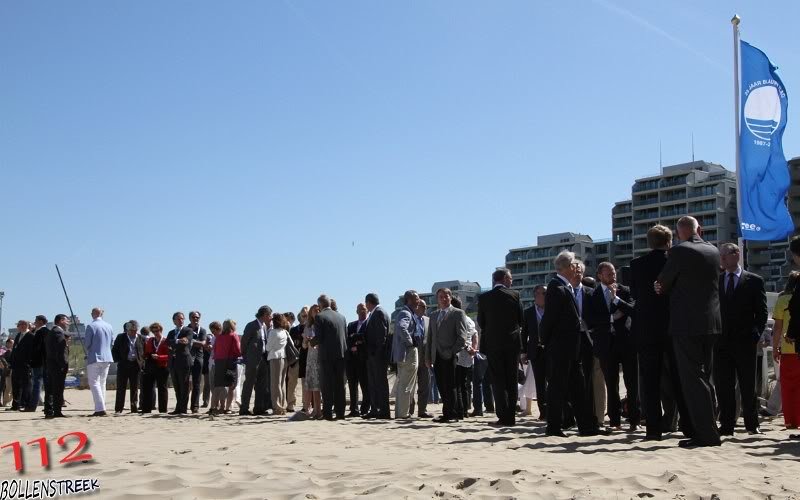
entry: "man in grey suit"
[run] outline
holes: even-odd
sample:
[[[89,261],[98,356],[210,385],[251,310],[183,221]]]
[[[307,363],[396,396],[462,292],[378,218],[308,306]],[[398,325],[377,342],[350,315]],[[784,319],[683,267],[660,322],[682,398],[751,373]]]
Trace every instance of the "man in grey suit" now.
[[[457,413],[457,389],[455,381],[456,363],[456,354],[465,348],[470,342],[469,331],[464,311],[452,306],[452,291],[447,288],[440,288],[436,293],[439,310],[431,315],[430,336],[425,351],[426,366],[433,367],[443,406],[442,415],[433,421],[444,423],[460,420],[462,416]]]
[[[406,419],[410,417],[410,405],[413,391],[416,381],[419,358],[418,353],[424,339],[424,323],[416,314],[416,307],[420,300],[417,292],[413,290],[407,290],[404,295],[405,306],[398,313],[395,323],[395,332],[393,336],[392,355],[392,361],[397,364],[397,381],[395,385],[395,419]]]
[[[241,350],[243,354],[245,365],[245,377],[242,389],[240,415],[262,415],[266,413],[268,407],[271,403],[269,372],[269,365],[266,348],[267,332],[271,321],[272,309],[265,305],[260,307],[255,315],[256,319],[246,324],[241,341]],[[255,400],[252,414],[249,409],[251,394],[255,389]]]
[[[711,380],[714,345],[721,331],[719,288],[720,255],[717,248],[701,239],[701,229],[696,219],[686,215],[677,222],[677,231],[682,243],[671,248],[667,260],[654,286],[656,293],[669,295],[670,315],[669,333],[672,338],[681,385],[687,408],[690,422],[684,429],[689,439],[679,442],[680,447],[709,446],[720,446],[720,436],[715,422],[713,389]]]
[[[317,303],[322,311],[316,316],[314,326],[319,345],[319,349],[322,371],[321,375],[323,416],[326,420],[334,420],[333,413],[335,412],[337,420],[344,420],[346,403],[345,392],[345,363],[344,359],[347,348],[347,324],[344,316],[332,309],[331,299],[323,294],[318,299]]]
[[[366,331],[368,386],[370,393],[371,410],[361,418],[390,419],[389,398],[389,390],[387,374],[388,365],[387,342],[389,326],[389,316],[379,304],[379,299],[376,293],[368,293],[365,298],[365,304],[370,314],[367,319]]]

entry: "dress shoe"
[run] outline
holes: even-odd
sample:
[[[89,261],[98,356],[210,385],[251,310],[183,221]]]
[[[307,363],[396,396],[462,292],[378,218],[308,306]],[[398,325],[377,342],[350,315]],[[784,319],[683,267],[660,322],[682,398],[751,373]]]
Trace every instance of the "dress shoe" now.
[[[324,420],[329,421],[334,421],[334,417],[331,415],[327,415],[329,416],[324,416]]]
[[[53,419],[57,417],[53,414],[46,414],[44,418],[47,419]]]
[[[579,436],[583,437],[600,436],[609,436],[611,433],[611,431],[607,429],[596,429],[584,432],[579,432]]]
[[[6,408],[5,411],[20,411],[20,408],[15,406],[11,406],[13,407]]]
[[[360,413],[357,411],[352,411],[347,414],[348,419],[349,418],[355,418],[360,416]]]
[[[20,410],[22,412],[34,412],[36,411],[35,408],[25,408]]]
[[[752,435],[762,435],[765,433],[759,428],[761,427],[755,427],[757,428],[748,431],[749,434]]]
[[[430,419],[435,417],[431,414],[426,412],[422,412],[418,414],[418,418],[425,419]]]
[[[481,417],[485,414],[482,413],[484,412],[474,411],[469,415],[472,417]]]
[[[556,437],[566,438],[567,436],[562,431],[558,430],[559,431],[547,431],[545,432],[545,436]]]
[[[646,435],[644,439],[644,441],[660,441],[662,440],[662,436],[660,435]]]
[[[335,418],[335,420],[346,420],[346,416],[342,415],[337,415]]]
[[[90,417],[103,417],[107,416],[107,413],[104,411],[96,411],[98,412],[94,412]]]
[[[721,443],[709,444],[704,444],[694,439],[683,440],[679,441],[679,447],[686,448],[702,447],[711,446],[719,446]]]
[[[453,419],[449,419],[442,416],[442,417],[435,418],[434,417],[433,422],[438,423],[451,423],[455,421]]]
[[[131,413],[138,413],[138,409],[137,406],[132,406],[131,411]]]
[[[60,412],[53,415],[56,418],[69,418],[68,416],[63,414],[63,413]]]
[[[630,424],[628,431],[629,432],[631,433],[636,432],[639,430],[639,425],[635,424]]]
[[[199,409],[197,408],[191,408],[191,413],[193,414],[197,414],[199,411]]]
[[[248,410],[244,409],[246,410],[240,410],[239,413],[240,416],[249,416],[253,414]]]
[[[734,436],[734,430],[732,429],[726,429],[720,428],[719,430],[719,434],[722,436]]]
[[[123,410],[115,410],[115,414],[122,414],[123,412]]]
[[[392,416],[389,414],[381,414],[379,415],[378,415],[377,419],[386,420],[392,420]]]
[[[495,408],[493,407],[489,407],[487,406],[485,411],[488,413],[495,413]]]
[[[210,404],[206,401],[201,404],[201,407],[204,408],[208,407],[208,404]]]
[[[364,414],[363,415],[362,413],[361,418],[366,420],[371,419],[376,419],[377,417],[377,413],[373,412],[369,412]]]

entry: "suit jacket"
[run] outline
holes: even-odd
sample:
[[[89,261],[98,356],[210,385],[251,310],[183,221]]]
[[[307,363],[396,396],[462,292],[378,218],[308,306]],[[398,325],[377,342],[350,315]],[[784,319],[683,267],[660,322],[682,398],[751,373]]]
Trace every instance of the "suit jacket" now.
[[[54,326],[48,333],[44,342],[46,354],[46,367],[48,371],[54,370],[57,372],[65,372],[68,370],[69,348],[67,341],[67,337],[63,329],[58,326]]]
[[[620,285],[617,290],[617,303],[613,302],[608,306],[602,285],[598,284],[583,306],[586,320],[590,329],[593,342],[593,353],[600,358],[609,353],[613,342],[619,342],[626,343],[630,341],[630,332],[626,323],[635,308],[630,296],[630,292],[627,287]],[[622,316],[612,322],[612,315],[621,312]]]
[[[87,364],[92,364],[98,362],[113,362],[113,357],[111,351],[112,345],[115,339],[115,335],[110,324],[98,318],[86,326],[84,339],[84,343],[87,359]]]
[[[372,356],[379,356],[386,357],[387,353],[386,350],[389,327],[389,316],[381,306],[376,306],[369,316],[365,331],[367,350],[368,354]]]
[[[543,345],[541,340],[540,333],[539,324],[536,312],[536,308],[535,305],[524,310],[524,322],[522,330],[522,342],[525,347],[526,345],[526,352],[529,359],[535,359],[537,352],[537,347]]]
[[[35,340],[35,336],[33,332],[29,332],[21,336],[18,336],[13,347],[10,364],[12,370],[17,369],[24,369],[31,368],[31,361],[34,354]],[[48,331],[45,327],[44,331]]]
[[[478,312],[477,321],[481,331],[481,352],[491,356],[490,354],[510,351],[519,353],[523,350],[521,328],[524,322],[522,306],[520,300],[519,293],[502,286],[498,286],[480,295],[478,299]]]
[[[314,325],[317,338],[319,342],[319,347],[320,359],[323,361],[331,361],[344,358],[347,347],[347,326],[345,317],[341,314],[327,307],[316,316]]]
[[[543,344],[549,355],[559,358],[573,360],[579,360],[581,341],[580,320],[576,302],[573,294],[567,286],[560,278],[555,277],[548,285],[545,297],[545,312],[539,327],[539,333]]]
[[[29,363],[31,368],[38,368],[44,365],[46,356],[45,347],[45,339],[50,331],[46,326],[45,326],[34,332],[30,332],[32,339],[32,344],[30,348],[30,354]]]
[[[241,340],[241,350],[247,363],[250,363],[261,359],[265,347],[264,338],[260,335],[261,331],[259,320],[255,319],[246,325]]]
[[[366,338],[365,334],[366,328],[366,320],[362,323],[359,329],[359,322],[357,319],[356,321],[350,322],[347,327],[347,353],[346,357],[350,359],[366,359]],[[354,347],[356,348],[356,352],[350,351]]]
[[[667,261],[658,278],[664,293],[669,294],[670,308],[669,334],[674,336],[695,335],[712,335],[721,333],[721,323],[719,297],[719,282],[720,256],[717,248],[695,235],[690,239],[670,249]]]
[[[122,333],[117,335],[117,336],[112,347],[112,355],[114,362],[119,363],[128,360],[129,348],[128,333]],[[135,356],[134,360],[141,368],[144,363],[144,346],[138,334],[134,342]]]
[[[463,350],[467,345],[471,345],[471,336],[466,314],[463,310],[457,308],[451,305],[446,311],[446,315],[439,325],[439,316],[441,309],[434,312],[429,323],[430,327],[429,337],[425,346],[425,359],[427,363],[435,363],[437,357],[441,355],[443,359],[453,359],[459,351]],[[444,352],[439,352],[439,343],[441,339],[447,339]]]
[[[747,344],[757,342],[766,325],[768,316],[765,287],[763,279],[756,274],[746,271],[742,271],[732,297],[728,296],[726,292],[727,283],[726,278],[727,273],[722,273],[719,279],[719,289],[722,326],[722,336],[718,343],[723,344],[738,342]]]
[[[414,347],[414,336],[417,326],[416,315],[406,306],[400,310],[396,316],[394,334],[392,340],[392,348],[391,359],[393,363],[398,363],[405,362],[409,350]],[[424,339],[424,329],[423,331],[423,337],[417,341],[417,347],[422,347],[422,342]]]
[[[204,350],[202,346],[196,346],[192,344],[193,341],[197,341],[207,343],[208,339],[208,334],[206,330],[199,325],[197,333],[192,330],[193,336],[190,342],[191,347],[190,350],[193,360],[193,362],[198,362],[202,365],[204,363],[206,351]],[[191,326],[186,327],[191,329]]]
[[[167,342],[171,349],[171,362],[173,367],[185,369],[191,368],[194,359],[191,350],[191,343],[194,336],[194,332],[191,328],[184,326],[179,330],[176,328],[170,331],[167,336]],[[177,341],[184,338],[188,338],[188,344],[178,343]]]
[[[667,252],[663,250],[653,250],[647,254],[632,260],[630,264],[631,276],[631,298],[635,301],[632,325],[632,333],[636,343],[640,345],[651,345],[660,344],[666,341],[669,322],[669,303],[667,295],[656,294],[653,286],[667,261]]]

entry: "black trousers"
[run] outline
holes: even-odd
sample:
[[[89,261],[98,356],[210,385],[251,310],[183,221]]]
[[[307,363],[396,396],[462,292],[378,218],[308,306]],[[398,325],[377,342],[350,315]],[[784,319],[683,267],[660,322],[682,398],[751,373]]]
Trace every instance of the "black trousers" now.
[[[588,338],[586,332],[580,332],[581,340],[579,360],[582,375],[586,406],[592,414],[594,419],[596,419],[597,411],[595,404],[595,394],[593,378],[595,358],[593,345]],[[572,403],[568,399],[564,412],[564,428],[569,428],[575,425],[576,418]],[[602,422],[598,422],[598,426],[602,424]]]
[[[175,393],[176,402],[175,411],[179,413],[186,413],[188,409],[189,391],[189,382],[191,371],[191,367],[183,367],[173,366],[171,376],[172,374],[173,389]]]
[[[12,370],[11,378],[13,403],[12,404],[12,408],[25,408],[28,404],[31,398],[32,384],[32,371],[30,367],[17,367]]]
[[[67,374],[67,370],[54,366],[48,366],[46,369],[47,376],[46,377],[47,397],[48,399],[45,406],[45,414],[48,415],[52,414],[57,415],[61,415],[64,399],[65,378]]]
[[[673,347],[668,338],[659,342],[644,344],[640,347],[639,359],[643,382],[645,398],[643,402],[643,406],[646,419],[646,435],[651,436],[660,436],[664,432],[670,432],[678,405],[677,401],[680,388],[680,384],[676,367]]]
[[[249,411],[251,396],[255,391],[255,398],[253,412],[259,414],[263,414],[267,409],[267,404],[271,404],[271,400],[269,388],[269,363],[264,354],[254,360],[248,359],[245,368],[245,378],[243,384],[240,411]]]
[[[519,353],[515,350],[491,352],[488,356],[489,370],[491,377],[496,414],[500,423],[506,425],[514,425],[518,398],[518,365]],[[437,383],[439,378],[437,373]]]
[[[711,381],[714,345],[716,341],[716,335],[681,335],[672,337],[678,371],[680,378],[681,391],[685,401],[688,421],[681,415],[681,423],[685,433],[702,445],[715,445],[721,443],[714,413],[715,408],[714,401],[713,388]]]
[[[158,409],[159,413],[166,413],[168,400],[167,380],[169,375],[169,369],[155,366],[147,366],[142,375],[142,405],[141,409],[144,413],[153,411],[155,402],[154,400],[155,390],[157,387]]]
[[[346,362],[346,373],[349,390],[350,400],[350,412],[368,413],[370,407],[367,370],[367,360],[365,354],[351,353]],[[358,392],[360,386],[362,396],[360,408],[358,404]]]
[[[427,412],[427,405],[430,397],[431,381],[431,372],[426,363],[422,352],[420,350],[420,357],[417,372],[417,384],[416,399],[412,394],[412,399],[410,409],[410,413],[414,413],[415,408],[419,416],[420,415]]]
[[[374,413],[383,417],[390,417],[389,400],[389,390],[387,374],[388,362],[382,353],[369,354],[367,359],[368,379],[368,387],[370,394],[370,404],[371,408],[370,413]]]
[[[632,425],[639,425],[640,419],[638,358],[635,350],[628,340],[613,338],[609,351],[600,358],[607,392],[607,403],[609,422],[612,427],[617,427],[621,425],[622,407],[619,392],[619,378],[620,366],[622,366],[624,384],[626,389],[629,414],[629,420]]]
[[[588,393],[585,386],[586,382],[580,362],[555,352],[547,352],[547,431],[554,433],[562,431],[563,417],[568,401],[571,405],[580,433],[594,431],[598,426],[592,407],[589,403]]]
[[[467,417],[471,402],[473,367],[467,367],[456,365],[455,377],[457,398],[457,411],[460,416]]]
[[[537,346],[534,352],[529,353],[529,360],[534,375],[537,397],[537,404],[540,414],[540,418],[545,419],[547,414],[547,382],[546,384],[547,365],[545,351],[542,346]]]
[[[719,406],[719,414],[720,428],[725,431],[733,431],[737,422],[736,411],[735,388],[738,380],[741,397],[742,412],[746,429],[753,432],[758,426],[758,405],[756,397],[755,388],[757,365],[757,342],[748,338],[738,340],[720,339],[715,348],[715,356],[713,366],[714,380]]]
[[[473,368],[473,405],[474,411],[479,415],[483,415],[484,403],[487,412],[494,412],[494,402],[491,384],[491,377],[488,370],[488,360],[482,353],[483,359],[476,356]]]
[[[195,359],[191,368],[191,410],[194,411],[198,410],[200,406],[200,400],[202,392],[203,366],[203,358],[201,356]]]
[[[137,360],[125,360],[118,363],[117,364],[115,411],[120,412],[124,410],[126,391],[129,385],[130,388],[130,403],[132,412],[137,412],[137,407],[139,384],[139,374],[140,370]]]
[[[341,358],[323,360],[321,364],[322,372],[321,382],[322,396],[322,411],[325,418],[331,418],[334,412],[340,418],[345,417],[346,400],[345,391],[345,360]]]
[[[437,384],[442,402],[442,417],[446,419],[460,419],[463,415],[459,414],[458,403],[458,396],[456,384],[456,358],[444,359],[437,354],[433,367]]]

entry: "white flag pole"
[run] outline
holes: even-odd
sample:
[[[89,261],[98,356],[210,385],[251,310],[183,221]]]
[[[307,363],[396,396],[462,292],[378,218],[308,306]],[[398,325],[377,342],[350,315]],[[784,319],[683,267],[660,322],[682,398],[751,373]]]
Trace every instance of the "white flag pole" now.
[[[741,202],[742,196],[741,192],[740,149],[740,87],[739,64],[740,59],[739,50],[740,46],[739,33],[739,26],[741,19],[738,15],[734,15],[731,21],[733,29],[734,55],[734,97],[735,103],[734,107],[735,117],[735,156],[736,178],[737,187],[736,191],[737,197],[737,218],[740,224],[739,231],[741,235],[741,212],[742,206]],[[743,238],[739,236],[738,241],[738,245],[740,249],[740,255],[739,264],[744,270],[744,259],[745,251]]]

